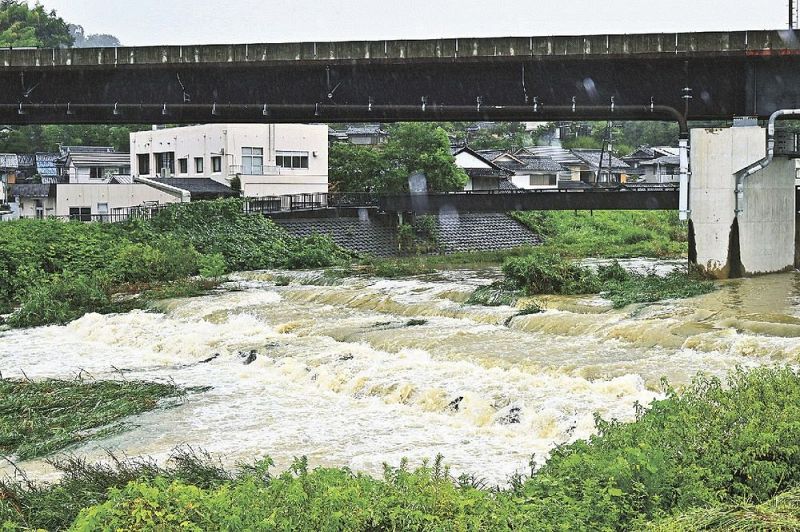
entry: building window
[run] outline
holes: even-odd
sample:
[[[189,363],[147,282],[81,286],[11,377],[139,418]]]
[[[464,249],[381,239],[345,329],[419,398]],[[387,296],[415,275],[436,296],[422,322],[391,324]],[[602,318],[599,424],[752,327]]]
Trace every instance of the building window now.
[[[158,173],[164,177],[167,175],[174,175],[175,171],[175,157],[174,152],[155,153],[156,163],[156,169]]]
[[[539,174],[537,175],[530,175],[530,186],[552,186],[556,185],[556,174]]]
[[[194,159],[195,171],[198,175],[204,173],[204,158],[200,157],[197,157]]]
[[[91,221],[91,207],[69,207],[69,216],[70,220],[74,221],[78,221],[87,222]]]
[[[182,174],[188,174],[188,158],[182,158],[178,160],[178,165],[179,173]]]
[[[105,176],[103,167],[91,167],[90,170],[90,178],[93,179],[103,179]]]
[[[138,175],[150,175],[150,158],[149,154],[137,154]]]
[[[212,171],[214,173],[221,173],[222,171],[222,158],[218,156],[214,156],[216,157],[211,157],[211,161]]]
[[[242,174],[249,175],[263,175],[263,148],[257,147],[242,147]]]
[[[308,152],[300,152],[278,151],[276,157],[276,166],[284,168],[299,169],[307,169],[309,166],[309,156]]]

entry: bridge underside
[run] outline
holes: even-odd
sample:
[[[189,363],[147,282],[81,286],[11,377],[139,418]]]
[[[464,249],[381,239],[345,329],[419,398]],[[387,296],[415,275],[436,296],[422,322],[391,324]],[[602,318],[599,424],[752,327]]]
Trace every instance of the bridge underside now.
[[[670,120],[671,116],[650,112],[650,103],[684,110],[683,87],[692,87],[689,120],[724,120],[739,115],[769,116],[775,109],[800,106],[800,58],[794,56],[683,57],[666,54],[653,58],[550,59],[515,57],[384,62],[354,61],[348,64],[320,61],[277,64],[231,63],[69,66],[42,67],[30,66],[0,66],[0,124],[52,123],[147,123],[288,122],[480,120],[550,121],[612,118],[646,120]]]

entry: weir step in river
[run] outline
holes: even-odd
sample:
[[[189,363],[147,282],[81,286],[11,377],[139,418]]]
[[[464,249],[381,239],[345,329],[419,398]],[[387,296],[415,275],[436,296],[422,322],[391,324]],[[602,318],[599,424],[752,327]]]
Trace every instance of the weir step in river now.
[[[646,404],[660,395],[662,376],[679,386],[701,371],[722,376],[733,367],[797,362],[800,357],[800,273],[724,282],[719,291],[693,299],[614,310],[598,296],[538,298],[546,312],[519,317],[512,307],[483,307],[464,304],[473,288],[497,279],[500,272],[466,270],[402,280],[355,277],[332,281],[320,272],[259,272],[240,274],[229,290],[201,297],[163,302],[162,313],[137,311],[105,316],[90,314],[68,325],[0,333],[0,363],[4,377],[71,377],[81,371],[96,378],[171,379],[181,385],[211,387],[209,391],[192,395],[178,407],[153,411],[127,421],[131,429],[68,449],[92,460],[106,457],[105,449],[165,459],[174,447],[186,443],[209,451],[229,464],[269,454],[282,469],[296,456],[307,455],[312,465],[336,465],[380,475],[384,461],[396,465],[406,456],[414,465],[441,453],[456,472],[478,473],[492,483],[504,484],[513,473],[526,470],[532,454],[540,464],[552,446],[593,433],[595,412],[605,418],[633,419],[635,403]],[[19,463],[33,477],[47,478],[52,472],[42,460]]]

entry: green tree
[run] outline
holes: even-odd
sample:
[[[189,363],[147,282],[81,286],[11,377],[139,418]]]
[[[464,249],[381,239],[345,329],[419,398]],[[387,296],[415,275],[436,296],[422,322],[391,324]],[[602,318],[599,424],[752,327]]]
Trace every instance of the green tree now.
[[[57,16],[55,11],[46,12],[43,6],[39,4],[29,8],[27,2],[20,0],[1,0],[0,5],[0,47],[38,47],[55,48],[72,46],[74,41],[67,24],[63,19]]]
[[[401,123],[390,128],[390,137],[385,149],[386,155],[391,162],[393,170],[389,172],[390,179],[393,178],[391,189],[402,189],[406,188],[405,178],[416,172],[422,172],[426,175],[429,191],[454,191],[463,189],[468,180],[466,173],[454,164],[454,158],[451,153],[449,140],[446,131],[435,124],[423,123]]]
[[[385,156],[383,150],[364,146],[358,146],[347,143],[336,143],[331,146],[329,156],[329,177],[333,190],[341,192],[368,192],[385,191],[387,187],[387,178],[390,168],[389,162]]]
[[[422,172],[426,175],[429,191],[454,191],[463,189],[468,179],[463,170],[455,165],[446,131],[435,123],[402,123],[390,127],[389,143],[382,147],[364,147],[341,143],[332,145],[329,157],[330,178],[334,188],[340,192],[406,192],[408,176],[416,172]]]

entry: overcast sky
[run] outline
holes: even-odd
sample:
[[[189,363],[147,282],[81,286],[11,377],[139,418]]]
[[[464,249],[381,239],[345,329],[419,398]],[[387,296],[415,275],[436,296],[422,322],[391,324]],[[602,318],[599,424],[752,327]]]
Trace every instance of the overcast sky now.
[[[48,9],[55,9],[66,21],[84,26],[87,33],[111,33],[127,45],[183,44],[307,41],[492,36],[527,36],[561,34],[584,34],[769,29],[783,28],[788,25],[788,0],[407,0],[39,0]]]

